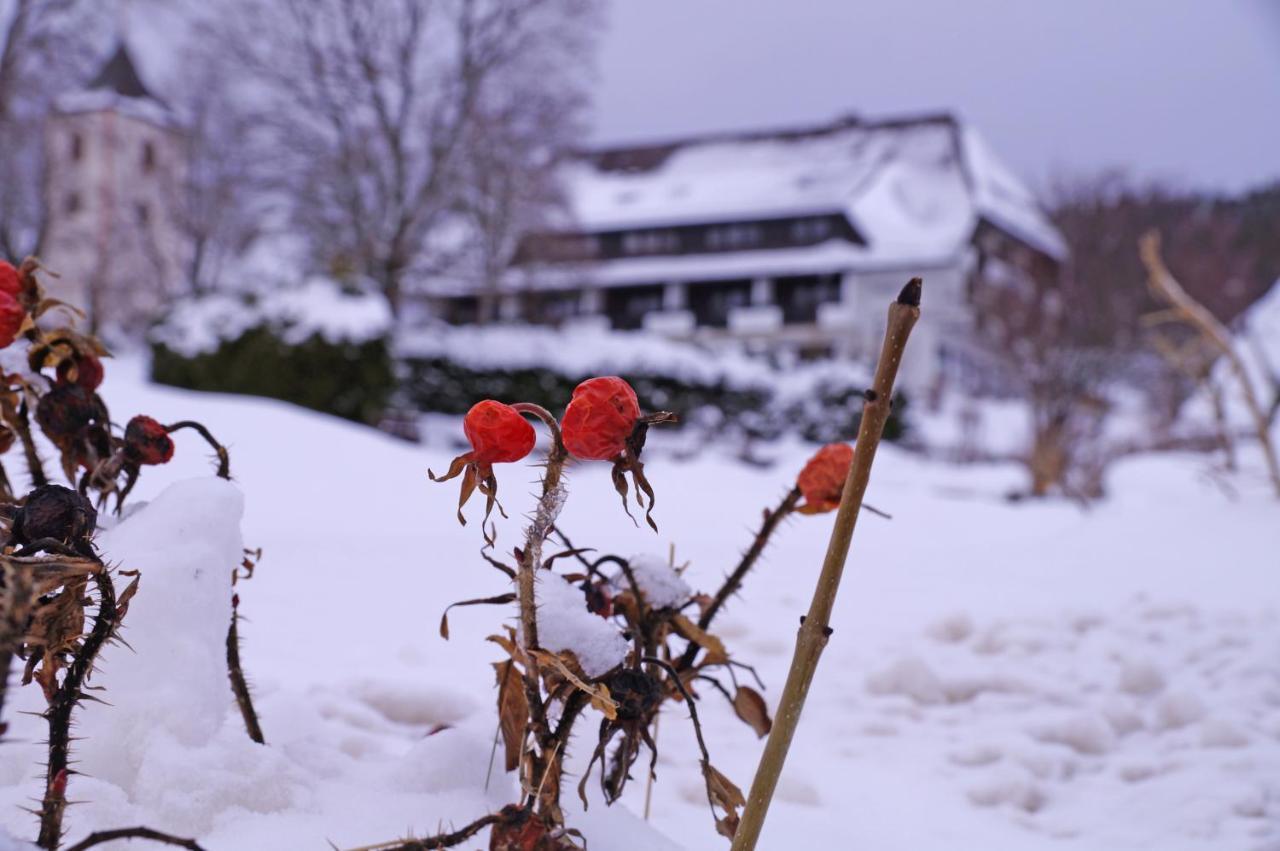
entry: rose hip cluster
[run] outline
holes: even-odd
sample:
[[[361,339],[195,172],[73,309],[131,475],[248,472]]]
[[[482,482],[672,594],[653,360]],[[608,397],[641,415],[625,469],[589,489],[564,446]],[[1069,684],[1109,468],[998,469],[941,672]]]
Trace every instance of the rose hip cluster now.
[[[113,423],[98,391],[105,377],[102,357],[108,353],[97,339],[66,326],[48,330],[46,314],[64,304],[46,297],[36,274],[40,264],[30,258],[18,267],[0,260],[0,348],[7,348],[23,340],[29,373],[4,374],[0,395],[0,455],[7,451],[21,439],[30,465],[39,466],[38,451],[31,434],[28,411],[33,408],[36,424],[61,455],[63,469],[71,483],[78,483],[81,494],[93,487],[104,501],[108,493],[116,493],[120,503],[132,487],[142,466],[165,464],[173,457],[174,445],[170,432],[177,428],[197,425],[184,423],[170,428],[147,416],[135,416],[121,432]],[[33,470],[33,477],[42,482],[44,473]],[[123,473],[123,486],[116,482]]]
[[[563,451],[582,461],[607,461],[613,463],[612,478],[626,509],[628,489],[626,474],[630,474],[636,488],[636,499],[643,509],[647,495],[649,511],[645,516],[650,525],[654,494],[645,476],[640,459],[649,425],[675,421],[675,415],[666,411],[643,416],[634,390],[623,378],[610,376],[587,379],[576,387],[558,425],[544,409],[528,403],[506,404],[488,399],[474,405],[463,418],[463,430],[473,450],[455,458],[446,474],[439,477],[428,471],[433,481],[446,481],[463,475],[458,514],[459,521],[466,524],[461,510],[476,489],[487,497],[486,520],[497,502],[497,484],[492,464],[517,462],[528,456],[535,444],[535,433],[525,414],[540,417],[553,427],[553,436]]]

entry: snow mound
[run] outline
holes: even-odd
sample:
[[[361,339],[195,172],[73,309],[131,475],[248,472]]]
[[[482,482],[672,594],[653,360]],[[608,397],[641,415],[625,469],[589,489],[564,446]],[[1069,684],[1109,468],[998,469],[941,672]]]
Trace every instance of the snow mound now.
[[[544,649],[554,652],[571,651],[576,657],[585,673],[594,679],[623,663],[630,645],[613,623],[592,613],[587,609],[583,593],[576,587],[554,574],[539,577],[536,587],[538,641]]]
[[[692,588],[666,560],[656,556],[644,554],[633,556],[629,561],[631,571],[641,592],[650,606],[657,609],[677,607],[687,601],[692,595]],[[626,587],[626,580],[623,575],[614,578],[614,585],[621,590]]]

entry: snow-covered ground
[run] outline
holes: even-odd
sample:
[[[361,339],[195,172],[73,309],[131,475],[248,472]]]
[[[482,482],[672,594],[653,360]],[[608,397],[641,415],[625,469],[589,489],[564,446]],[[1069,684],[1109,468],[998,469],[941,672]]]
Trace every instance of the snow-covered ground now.
[[[1021,480],[1013,467],[953,467],[882,449],[868,498],[895,518],[860,523],[824,658],[761,843],[767,849],[1280,849],[1280,503],[1267,490],[1256,457],[1225,487],[1193,456],[1138,457],[1117,466],[1108,499],[1088,511],[1060,503],[1010,505],[1001,497]],[[243,494],[243,542],[266,550],[258,575],[241,588],[246,660],[269,745],[255,746],[245,736],[217,661],[219,625],[228,611],[217,576],[237,545],[238,492],[215,480],[166,485],[208,473],[205,449],[188,432],[179,436],[178,458],[167,469],[147,470],[136,494],[154,502],[100,539],[107,556],[144,570],[122,647],[110,647],[95,682],[115,706],[87,705],[77,747],[86,776],[72,778],[72,839],[92,829],[141,823],[196,837],[209,849],[347,848],[468,821],[515,798],[510,778],[499,774],[484,788],[496,723],[492,662],[499,650],[484,640],[510,612],[479,606],[450,613],[451,641],[436,632],[447,603],[507,591],[502,577],[479,559],[480,529],[455,522],[456,486],[428,482],[426,470],[444,469],[455,447],[410,444],[271,400],[210,396],[148,386],[136,361],[110,364],[104,392],[118,420],[138,412],[164,419],[198,418],[231,445],[233,473]],[[670,543],[695,589],[712,590],[746,544],[761,509],[779,500],[812,448],[780,445],[772,469],[748,467],[710,452],[690,461],[654,455],[647,468],[658,493],[659,535],[637,528],[621,512],[604,464],[572,469],[562,525],[579,546],[665,557]],[[622,807],[595,805],[584,816],[568,783],[565,808],[595,851],[727,847],[712,830],[690,728],[681,707],[661,718],[658,780],[647,828],[639,817],[643,784],[632,784]],[[796,518],[715,628],[738,659],[757,665],[772,706],[786,674],[798,615],[805,610],[832,516]],[[30,807],[40,787],[41,722],[13,713],[11,737],[0,747],[0,829],[34,836]],[[762,743],[712,690],[700,702],[714,764],[745,789]],[[498,468],[510,520],[499,524],[499,547],[518,543],[537,469],[517,464]],[[23,689],[17,708],[39,708],[33,688]],[[592,724],[571,751],[580,769]]]

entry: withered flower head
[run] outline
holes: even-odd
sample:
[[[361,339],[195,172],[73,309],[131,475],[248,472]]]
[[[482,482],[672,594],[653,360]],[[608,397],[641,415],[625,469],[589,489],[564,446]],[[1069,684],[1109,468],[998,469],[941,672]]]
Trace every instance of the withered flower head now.
[[[158,465],[166,463],[174,456],[174,443],[165,427],[149,416],[139,415],[132,418],[127,425],[125,430],[123,451],[126,461],[134,465]]]
[[[39,400],[35,418],[52,442],[62,448],[70,441],[82,435],[98,415],[100,407],[95,401],[91,392],[78,384],[62,384],[54,387]]]
[[[657,706],[661,699],[661,688],[656,678],[642,670],[623,667],[616,672],[609,678],[608,685],[609,693],[617,707],[617,716],[620,721],[633,721],[645,718]]]
[[[822,447],[806,464],[797,478],[797,485],[806,501],[796,510],[808,514],[826,513],[839,507],[844,484],[853,458],[853,447],[844,443],[833,443]]]
[[[531,452],[536,442],[536,437],[533,427],[520,413],[510,406],[493,400],[483,400],[472,407],[464,417],[463,430],[473,450],[456,457],[445,474],[439,477],[429,470],[429,476],[434,481],[447,481],[462,474],[463,478],[458,508],[458,518],[462,525],[466,522],[461,510],[476,489],[487,497],[485,516],[486,521],[497,502],[497,484],[492,465],[496,463],[511,463],[521,460]]]
[[[612,479],[629,516],[627,473],[631,474],[638,505],[643,509],[648,496],[646,520],[656,531],[657,527],[652,518],[654,492],[647,479],[640,458],[650,425],[676,421],[676,416],[667,411],[642,416],[634,389],[624,379],[614,376],[590,378],[577,386],[561,422],[563,442],[569,453],[582,460],[613,461]]]
[[[74,542],[88,539],[96,529],[97,512],[87,498],[73,490],[56,484],[48,484],[37,488],[30,493],[15,515],[13,526],[13,541],[20,545],[27,545],[43,539],[52,539],[62,542]]]

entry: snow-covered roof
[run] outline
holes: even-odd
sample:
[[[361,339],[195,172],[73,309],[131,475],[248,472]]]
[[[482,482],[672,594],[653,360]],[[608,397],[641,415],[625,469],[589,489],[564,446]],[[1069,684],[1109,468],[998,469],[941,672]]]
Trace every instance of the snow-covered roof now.
[[[1067,251],[1062,238],[1037,205],[1031,192],[998,160],[978,134],[947,114],[871,123],[849,118],[821,127],[789,131],[714,135],[665,144],[587,152],[567,167],[568,192],[578,227],[589,232],[843,213],[867,242],[860,252],[870,262],[908,261],[955,252],[966,244],[979,220],[985,220],[1050,256],[1062,259]]]
[[[105,111],[111,111],[159,126],[177,127],[180,123],[174,111],[145,84],[126,45],[120,42],[115,51],[98,72],[81,90],[62,95],[55,102],[56,111],[65,114]]]

